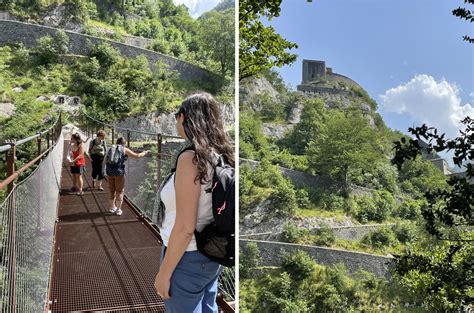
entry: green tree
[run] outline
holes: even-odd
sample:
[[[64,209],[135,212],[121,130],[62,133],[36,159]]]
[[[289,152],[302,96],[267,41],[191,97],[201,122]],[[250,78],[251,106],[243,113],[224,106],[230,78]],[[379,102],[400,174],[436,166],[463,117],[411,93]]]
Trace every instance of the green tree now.
[[[296,55],[291,53],[289,50],[297,48],[296,44],[288,41],[280,35],[276,33],[273,27],[265,27],[261,21],[262,17],[270,20],[274,17],[278,17],[280,13],[280,8],[281,0],[260,1],[258,0],[244,0],[239,2],[239,17],[240,39],[239,68],[239,80],[252,76],[263,70],[272,68],[276,66],[280,67],[284,65],[293,63],[296,59]]]
[[[422,150],[418,142],[421,139],[428,142],[428,151],[433,150],[437,152],[446,151],[453,151],[453,163],[458,166],[463,166],[466,170],[463,175],[451,177],[448,182],[448,188],[443,188],[428,190],[424,196],[427,202],[426,206],[422,207],[423,225],[429,235],[424,240],[395,259],[395,273],[402,284],[414,292],[421,294],[425,307],[450,312],[454,312],[463,306],[474,302],[473,288],[474,284],[473,262],[474,248],[474,235],[472,229],[474,225],[474,186],[472,182],[474,171],[472,164],[474,157],[474,120],[467,116],[462,122],[465,127],[457,138],[447,140],[445,134],[438,134],[437,130],[424,125],[408,130],[417,137],[408,141],[404,138],[395,143],[395,155],[392,162],[400,168],[406,160],[415,160]]]
[[[252,274],[252,270],[259,266],[261,261],[260,252],[257,244],[253,242],[248,242],[245,247],[240,253],[239,272],[242,278],[250,278]]]
[[[348,175],[349,170],[353,168],[358,169],[369,170],[382,156],[378,142],[379,138],[376,132],[368,123],[367,119],[361,115],[352,114],[347,116],[344,112],[334,111],[328,117],[326,122],[319,132],[318,136],[309,143],[306,149],[308,156],[310,166],[315,172],[331,176],[337,182],[340,184],[346,194],[349,186]]]
[[[212,11],[204,15],[199,22],[199,40],[202,44],[202,48],[219,66],[220,73],[224,78],[228,73],[233,75],[234,69],[235,36],[234,21],[235,10],[231,9],[223,12]]]
[[[303,100],[304,106],[301,115],[301,120],[289,134],[281,142],[282,145],[289,148],[292,153],[300,155],[305,154],[306,149],[311,141],[315,141],[319,136],[326,118],[326,110],[324,106],[324,102],[318,98],[306,98]]]

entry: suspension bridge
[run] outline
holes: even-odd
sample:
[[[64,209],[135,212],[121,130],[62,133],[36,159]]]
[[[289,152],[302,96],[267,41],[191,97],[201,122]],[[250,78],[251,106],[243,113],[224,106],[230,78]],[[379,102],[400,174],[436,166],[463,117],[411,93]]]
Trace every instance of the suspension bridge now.
[[[0,307],[3,312],[60,312],[83,311],[118,312],[165,312],[163,301],[154,289],[154,280],[159,268],[159,261],[162,242],[158,229],[153,222],[156,218],[157,187],[163,177],[174,163],[174,156],[185,142],[180,138],[163,134],[120,128],[84,115],[73,117],[87,147],[95,132],[100,129],[108,132],[108,143],[119,137],[125,137],[128,147],[136,151],[146,149],[154,152],[151,158],[127,160],[125,195],[121,216],[111,215],[108,211],[108,185],[104,184],[104,191],[93,189],[90,176],[91,166],[87,161],[87,171],[84,175],[84,195],[80,196],[71,191],[72,179],[66,158],[71,131],[64,127],[60,111],[51,127],[30,137],[16,141],[10,141],[0,147],[0,151],[5,157],[6,179],[0,182],[0,190],[6,190],[4,199],[0,199]],[[226,269],[219,279],[218,305],[221,312],[234,312],[235,274],[233,269]],[[17,169],[17,153],[36,154],[33,158]]]

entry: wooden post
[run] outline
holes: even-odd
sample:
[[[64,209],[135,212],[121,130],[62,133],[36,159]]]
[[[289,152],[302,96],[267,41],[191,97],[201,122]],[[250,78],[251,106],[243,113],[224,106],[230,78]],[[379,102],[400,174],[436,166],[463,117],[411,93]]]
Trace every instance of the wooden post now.
[[[15,171],[16,148],[16,145],[14,141],[10,142],[11,148],[11,149],[6,152],[7,174],[7,177],[12,176]],[[8,194],[12,191],[14,186],[14,182],[13,181],[8,185],[7,190],[7,194]]]
[[[115,131],[113,126],[111,127],[112,131],[112,144],[114,144],[115,138]]]
[[[38,132],[39,136],[38,138],[37,136],[37,155],[38,157],[41,153],[41,134],[39,133]]]
[[[50,132],[52,131],[48,130],[46,134],[46,137],[47,149],[51,148],[50,147]]]
[[[127,147],[130,148],[130,131],[131,130],[127,129]]]

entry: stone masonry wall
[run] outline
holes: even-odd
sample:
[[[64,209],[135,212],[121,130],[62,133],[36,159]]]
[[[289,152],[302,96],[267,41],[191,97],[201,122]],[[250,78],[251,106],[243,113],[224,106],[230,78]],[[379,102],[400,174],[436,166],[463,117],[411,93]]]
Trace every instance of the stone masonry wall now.
[[[324,177],[318,176],[313,175],[297,171],[282,167],[278,167],[284,176],[290,179],[290,180],[296,188],[302,188],[305,186],[330,186],[330,183],[328,179]],[[250,167],[255,168],[261,162],[252,160],[244,159],[240,158],[240,164],[248,164]]]
[[[142,55],[146,57],[151,65],[159,61],[167,65],[169,70],[176,70],[180,75],[181,79],[188,80],[204,81],[216,84],[218,80],[218,76],[208,71],[197,66],[170,56],[164,55],[153,51],[140,48],[106,39],[91,36],[69,31],[65,31],[69,38],[69,51],[74,54],[85,55],[89,52],[89,46],[88,41],[95,45],[104,42],[108,43],[119,51],[123,55],[127,57],[136,57]],[[48,35],[54,36],[58,29],[50,27],[8,20],[0,20],[0,45],[11,43],[21,43],[30,48],[35,46],[38,38]]]
[[[386,226],[392,226],[395,224],[373,224],[369,225],[344,226],[338,227],[331,227],[332,231],[333,231],[335,236],[340,239],[351,240],[359,240],[363,238],[367,234],[381,227]],[[263,233],[243,235],[244,239],[263,240],[268,241],[279,240],[281,232],[267,232]],[[309,229],[310,233],[314,233],[320,228],[316,227],[316,228]]]
[[[359,268],[372,273],[377,276],[389,278],[390,274],[389,269],[392,258],[364,253],[335,249],[285,243],[253,240],[240,239],[239,243],[242,250],[250,241],[256,243],[260,251],[261,259],[264,266],[280,266],[283,259],[284,253],[293,253],[299,250],[305,251],[309,255],[318,263],[324,265],[334,265],[338,263],[343,263],[347,268],[349,273],[354,274]]]

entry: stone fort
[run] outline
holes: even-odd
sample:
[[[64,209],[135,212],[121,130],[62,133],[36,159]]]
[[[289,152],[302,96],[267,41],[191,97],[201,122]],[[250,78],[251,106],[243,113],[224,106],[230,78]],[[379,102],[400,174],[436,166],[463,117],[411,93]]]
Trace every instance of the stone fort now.
[[[333,72],[332,67],[327,67],[325,61],[317,60],[308,60],[304,59],[302,65],[302,80],[301,84],[297,86],[297,90],[307,93],[319,93],[342,94],[349,95],[351,87],[362,88],[357,82],[346,76]]]

